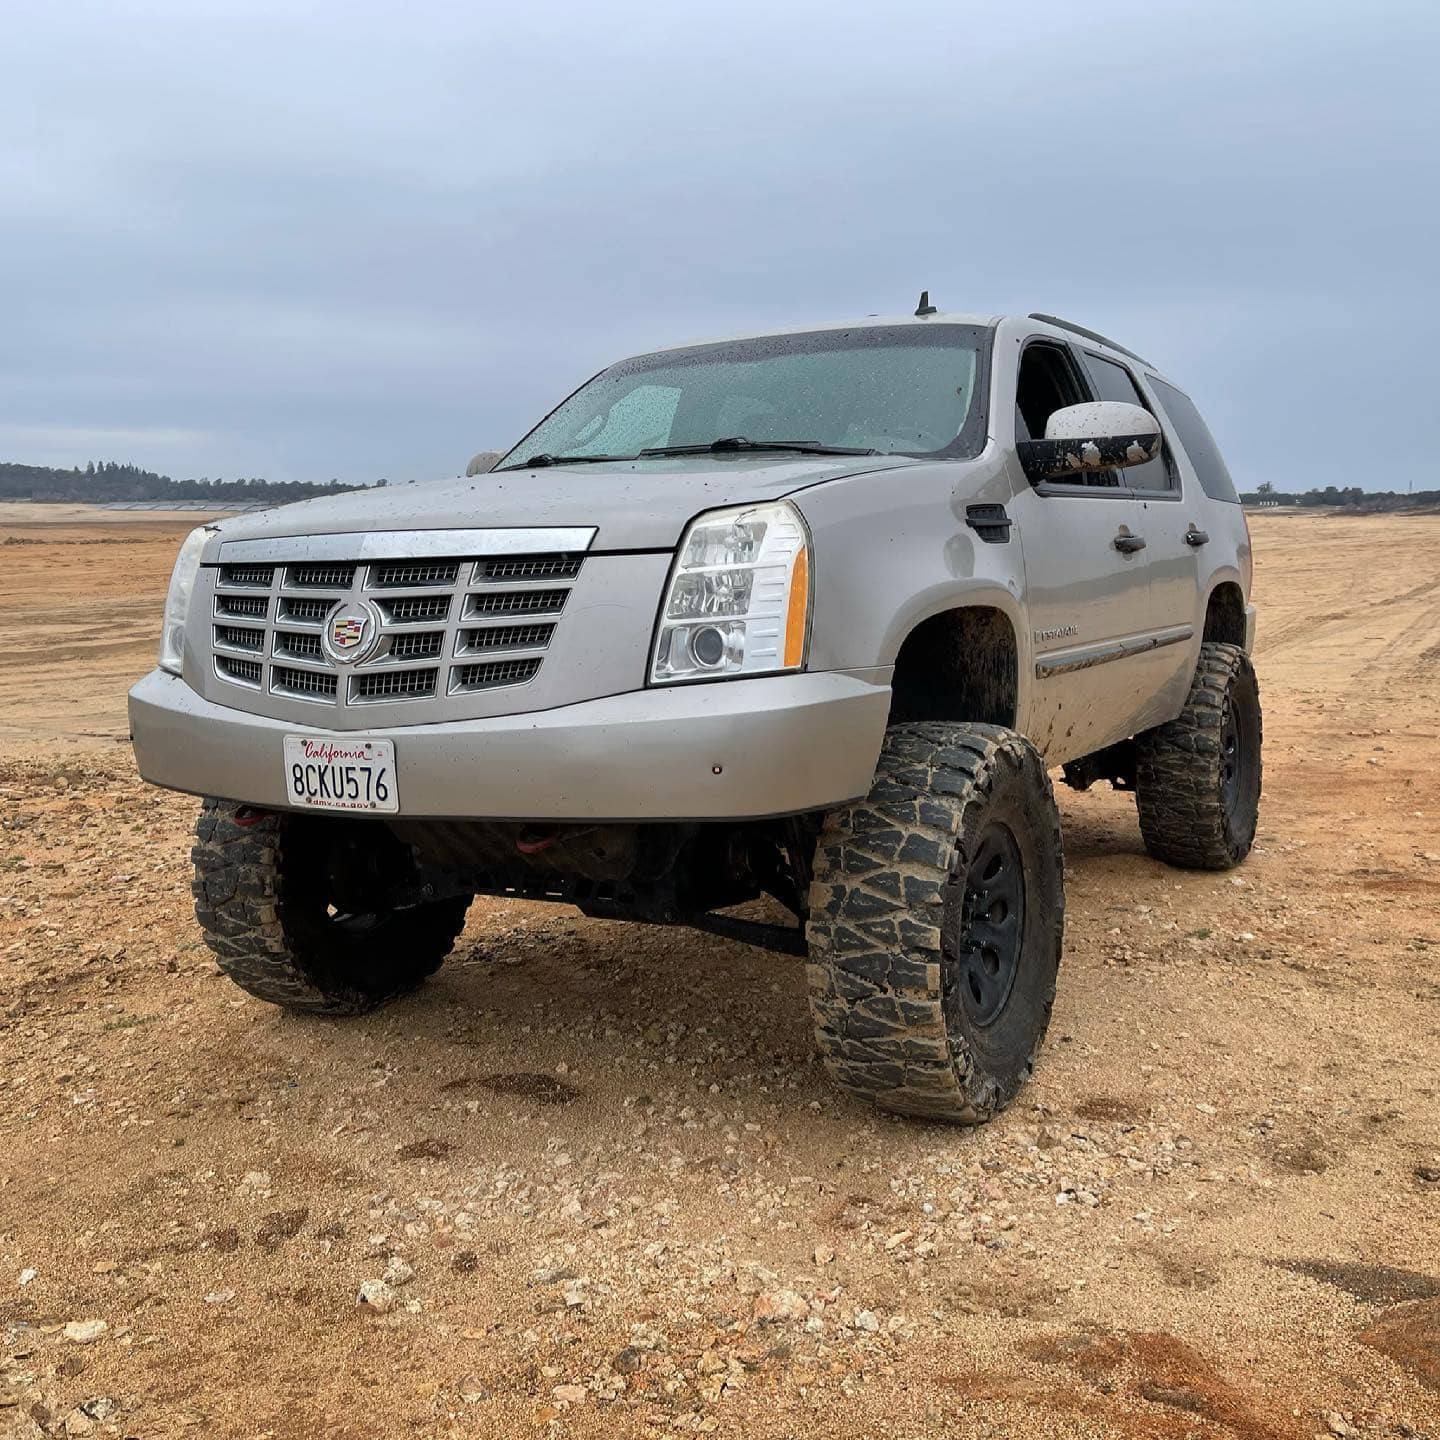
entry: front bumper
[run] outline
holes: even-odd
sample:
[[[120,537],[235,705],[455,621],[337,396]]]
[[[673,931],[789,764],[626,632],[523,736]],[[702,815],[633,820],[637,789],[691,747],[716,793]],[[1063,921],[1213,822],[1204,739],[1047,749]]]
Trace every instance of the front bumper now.
[[[639,691],[541,711],[457,722],[376,729],[375,736],[394,740],[401,812],[408,817],[576,821],[639,821],[761,818],[827,808],[868,793],[890,705],[890,669],[764,677]],[[147,781],[172,789],[277,809],[289,808],[282,747],[285,734],[325,735],[329,733],[215,704],[169,673],[156,670],[136,684],[129,694],[130,727],[140,772]],[[353,731],[336,737],[353,743]]]

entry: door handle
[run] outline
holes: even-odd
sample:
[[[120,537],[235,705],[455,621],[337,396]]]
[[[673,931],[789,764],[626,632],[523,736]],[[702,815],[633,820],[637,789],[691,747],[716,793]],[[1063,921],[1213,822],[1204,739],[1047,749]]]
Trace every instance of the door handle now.
[[[1146,542],[1143,537],[1131,534],[1127,531],[1123,531],[1114,537],[1113,547],[1125,555],[1137,552],[1145,548]]]
[[[1184,538],[1187,544],[1197,548],[1208,543],[1210,537],[1207,532],[1193,527],[1186,531]]]

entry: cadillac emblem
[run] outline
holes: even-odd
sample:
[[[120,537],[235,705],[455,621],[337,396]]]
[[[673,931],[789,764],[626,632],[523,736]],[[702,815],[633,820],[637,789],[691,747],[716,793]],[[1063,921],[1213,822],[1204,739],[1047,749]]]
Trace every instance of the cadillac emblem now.
[[[337,650],[349,650],[360,644],[363,639],[368,622],[366,618],[349,615],[338,616],[332,623],[331,642]]]
[[[353,663],[366,657],[373,649],[379,637],[379,621],[369,604],[353,602],[340,602],[327,616],[322,634],[322,646],[331,659],[342,663]]]

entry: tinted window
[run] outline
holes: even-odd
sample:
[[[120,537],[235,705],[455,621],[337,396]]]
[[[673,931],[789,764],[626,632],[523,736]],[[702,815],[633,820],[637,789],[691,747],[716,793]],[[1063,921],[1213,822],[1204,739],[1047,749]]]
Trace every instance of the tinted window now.
[[[1150,407],[1140,393],[1132,377],[1122,365],[1085,351],[1084,361],[1099,399],[1136,405],[1150,413]],[[1167,456],[1163,455],[1159,458],[1139,466],[1126,467],[1120,474],[1120,483],[1137,490],[1161,491],[1175,488]]]
[[[1207,426],[1189,397],[1171,385],[1152,376],[1149,382],[1198,476],[1205,493],[1213,499],[1238,504],[1239,500],[1233,481]]]

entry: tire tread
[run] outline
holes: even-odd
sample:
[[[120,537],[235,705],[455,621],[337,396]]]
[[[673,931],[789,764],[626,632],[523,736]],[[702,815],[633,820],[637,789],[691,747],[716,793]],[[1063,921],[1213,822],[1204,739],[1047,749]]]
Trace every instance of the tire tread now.
[[[236,819],[237,807],[229,802],[206,798],[197,821],[192,853],[194,913],[220,970],[251,995],[289,1010],[318,1015],[339,1016],[363,1014],[414,990],[438,969],[464,925],[464,904],[443,902],[414,907],[402,950],[398,948],[385,985],[362,988],[339,981],[310,955],[303,940],[285,922],[284,816],[265,814],[242,826]]]
[[[808,987],[818,1049],[833,1078],[845,1089],[896,1113],[963,1124],[983,1124],[1010,1101],[947,1027],[943,1000],[940,926],[944,886],[965,866],[960,843],[970,809],[985,804],[999,769],[1025,770],[1046,799],[1055,854],[1061,854],[1058,817],[1043,764],[1030,744],[1011,730],[994,725],[923,722],[892,726],[885,739],[871,792],[866,800],[828,815],[820,837],[810,898]],[[1050,942],[1058,965],[1063,929],[1063,897],[1051,919]],[[1042,1024],[1023,1073],[1029,1076],[1045,1031]],[[1055,992],[1052,978],[1043,1006],[1047,1024]]]
[[[1253,668],[1243,649],[1230,643],[1204,642],[1185,706],[1177,718],[1136,738],[1136,802],[1142,838],[1149,853],[1158,860],[1180,868],[1210,870],[1232,869],[1246,857],[1253,841],[1253,824],[1244,836],[1230,833],[1220,791],[1221,731],[1226,698],[1242,681],[1254,685]],[[1262,724],[1257,700],[1256,749],[1262,742]]]

